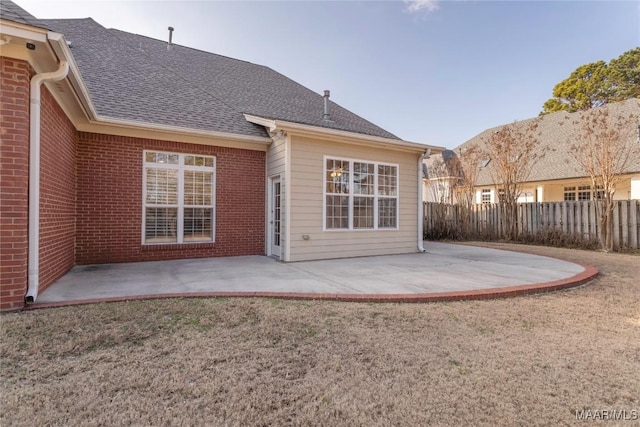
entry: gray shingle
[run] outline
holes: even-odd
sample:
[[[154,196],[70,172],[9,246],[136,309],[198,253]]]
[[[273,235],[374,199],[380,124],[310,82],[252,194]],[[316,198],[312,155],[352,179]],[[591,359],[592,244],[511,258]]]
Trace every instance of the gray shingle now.
[[[585,173],[581,169],[575,157],[570,148],[579,132],[577,125],[573,123],[576,113],[558,112],[541,117],[537,130],[539,132],[540,148],[546,150],[545,156],[537,162],[530,175],[529,181],[540,181],[584,177]],[[640,117],[640,99],[631,99],[625,101],[609,104],[598,108],[608,109],[611,116],[626,116],[632,113]],[[469,146],[474,144],[483,150],[490,135],[506,125],[485,130],[453,150],[457,153]],[[477,185],[492,185],[492,181],[488,166],[480,170]],[[626,172],[640,172],[640,155],[631,159]],[[525,125],[534,119],[519,121],[518,125]],[[638,144],[635,139],[629,143]]]
[[[188,81],[170,69],[159,65],[149,60],[137,50],[129,46],[111,32],[88,18],[75,20],[46,20],[48,24],[65,35],[66,40],[72,43],[72,51],[98,114],[109,117],[184,127],[192,129],[225,132],[254,136],[267,136],[264,129],[246,121],[241,113]]]
[[[37,19],[26,11],[13,2],[5,0],[0,0],[0,18],[19,23],[41,28],[49,29],[43,22]]]
[[[200,129],[237,133],[245,135],[266,136],[265,129],[245,121],[243,113],[264,117],[382,137],[399,139],[392,134],[334,103],[330,102],[331,122],[322,121],[323,105],[322,96],[267,67],[174,44],[169,51],[166,42],[113,29],[106,29],[91,19],[74,20],[44,20],[48,25],[65,35],[65,39],[72,42],[72,51],[98,113],[105,116]]]

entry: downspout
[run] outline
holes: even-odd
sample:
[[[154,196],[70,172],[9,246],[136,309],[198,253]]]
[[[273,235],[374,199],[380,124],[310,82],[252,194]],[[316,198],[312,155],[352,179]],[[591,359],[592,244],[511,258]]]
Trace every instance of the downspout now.
[[[28,230],[28,288],[25,298],[26,303],[33,303],[37,300],[39,285],[39,237],[40,179],[40,151],[41,83],[49,81],[56,81],[64,79],[67,75],[69,70],[69,63],[65,60],[61,60],[57,71],[37,74],[32,77],[30,84],[30,129],[29,178],[29,207]]]
[[[418,251],[422,253],[426,252],[423,244],[424,238],[424,234],[423,230],[424,226],[423,186],[423,160],[430,157],[431,150],[429,147],[423,154],[419,156],[418,161],[417,173],[418,193],[418,206],[417,210],[418,214],[418,228],[417,245]]]

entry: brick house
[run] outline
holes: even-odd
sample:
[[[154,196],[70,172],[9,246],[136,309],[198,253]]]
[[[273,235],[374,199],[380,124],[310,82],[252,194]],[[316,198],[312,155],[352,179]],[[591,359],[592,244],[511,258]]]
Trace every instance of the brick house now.
[[[403,140],[330,101],[328,92],[320,96],[270,68],[104,27],[90,19],[38,20],[10,1],[2,1],[0,25],[0,138],[0,195],[0,310],[20,309],[75,265],[257,254],[292,261],[422,251],[420,208],[421,163],[426,151],[437,153],[442,149]]]

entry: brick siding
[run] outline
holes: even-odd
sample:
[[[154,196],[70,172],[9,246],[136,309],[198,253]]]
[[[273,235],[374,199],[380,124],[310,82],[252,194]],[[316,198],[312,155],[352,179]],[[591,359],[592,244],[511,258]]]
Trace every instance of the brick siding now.
[[[51,284],[74,266],[75,256],[74,252],[76,212],[76,154],[77,132],[72,124],[46,87],[43,84],[41,98],[41,141],[40,214],[40,251],[39,292],[43,291]]]
[[[78,150],[76,263],[81,264],[142,261],[188,258],[264,254],[265,152],[126,137],[79,132]],[[153,150],[216,156],[216,202],[215,243],[175,245],[142,245],[142,202],[143,150]]]
[[[76,264],[108,263],[204,257],[264,254],[265,152],[77,132],[47,88],[43,86],[41,108],[40,291],[41,292]],[[0,57],[0,64],[0,245],[0,311],[23,308],[28,278],[28,182],[29,150],[29,81],[34,72],[26,61]],[[216,156],[216,243],[148,246],[142,245],[142,154],[145,149]]]
[[[29,64],[24,61],[0,57],[0,216],[0,310],[12,310],[21,308],[24,304],[27,282],[28,236],[28,173],[29,139],[29,82],[31,71]]]

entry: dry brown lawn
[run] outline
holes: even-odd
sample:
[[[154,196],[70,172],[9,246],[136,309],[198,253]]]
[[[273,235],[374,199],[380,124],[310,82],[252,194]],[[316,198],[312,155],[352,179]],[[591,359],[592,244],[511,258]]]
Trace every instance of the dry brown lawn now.
[[[595,425],[594,421],[575,421],[575,410],[640,410],[640,256],[512,245],[490,245],[585,262],[599,267],[602,276],[586,286],[552,294],[491,301],[419,304],[367,304],[257,299],[179,299],[100,304],[1,315],[0,425],[152,425],[156,426],[205,425],[407,425],[508,426]],[[617,425],[637,425],[640,421],[619,421]]]

